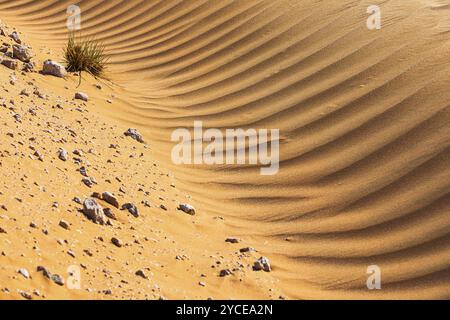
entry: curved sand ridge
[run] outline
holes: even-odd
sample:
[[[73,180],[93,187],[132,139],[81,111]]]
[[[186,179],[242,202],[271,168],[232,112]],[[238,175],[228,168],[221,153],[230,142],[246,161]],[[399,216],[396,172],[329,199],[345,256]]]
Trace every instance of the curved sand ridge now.
[[[450,60],[450,1],[352,1],[348,0],[306,1],[121,1],[81,1],[83,36],[93,36],[104,42],[111,57],[110,78],[120,86],[117,91],[120,102],[104,112],[144,131],[153,148],[170,166],[171,132],[178,127],[192,128],[194,120],[201,120],[206,128],[280,128],[280,172],[272,176],[260,176],[259,168],[240,166],[173,166],[177,179],[194,197],[203,213],[223,215],[241,237],[248,237],[260,244],[259,249],[270,258],[277,278],[288,295],[295,298],[450,298],[450,209],[449,204],[450,158]],[[31,42],[48,43],[49,48],[60,50],[67,36],[65,11],[70,1],[4,1],[0,2],[0,17],[21,29]],[[367,266],[377,264],[382,270],[382,290],[369,291],[366,287]],[[382,10],[382,30],[367,30],[367,6],[379,3]]]

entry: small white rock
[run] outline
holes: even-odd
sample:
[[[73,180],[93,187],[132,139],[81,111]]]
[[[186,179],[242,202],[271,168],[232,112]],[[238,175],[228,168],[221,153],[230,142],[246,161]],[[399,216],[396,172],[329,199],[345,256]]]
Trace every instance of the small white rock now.
[[[75,92],[75,99],[83,100],[83,101],[87,102],[89,99],[88,95],[85,93],[81,92],[77,92],[76,94]]]
[[[27,269],[23,268],[21,268],[16,271],[24,277],[24,278],[29,279],[30,277],[30,275]]]
[[[66,76],[67,72],[64,66],[61,65],[56,62],[49,59],[44,62],[43,67],[42,73],[48,75],[53,75],[53,76],[62,78]]]

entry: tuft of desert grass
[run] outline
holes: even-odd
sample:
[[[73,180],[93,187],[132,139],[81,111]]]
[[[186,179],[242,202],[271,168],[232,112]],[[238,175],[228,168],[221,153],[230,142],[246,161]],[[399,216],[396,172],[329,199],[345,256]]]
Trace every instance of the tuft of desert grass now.
[[[71,34],[69,37],[66,47],[64,49],[64,62],[65,62],[67,71],[72,72],[86,72],[96,77],[104,77],[106,66],[108,59],[105,53],[105,49],[104,45],[96,41],[92,38],[80,38],[76,39],[75,35]]]

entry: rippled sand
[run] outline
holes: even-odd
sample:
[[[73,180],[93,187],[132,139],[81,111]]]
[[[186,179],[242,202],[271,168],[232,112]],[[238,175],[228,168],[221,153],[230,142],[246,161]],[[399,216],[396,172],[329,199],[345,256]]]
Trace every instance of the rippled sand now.
[[[440,1],[268,0],[233,1],[151,1],[81,1],[83,36],[94,36],[105,44],[111,59],[109,72],[119,102],[101,110],[105,115],[128,126],[135,126],[145,134],[158,158],[173,170],[180,186],[194,197],[201,211],[224,217],[237,236],[248,237],[261,244],[259,249],[272,260],[274,275],[285,293],[294,298],[450,298],[450,106],[450,1]],[[192,128],[195,119],[210,128],[280,128],[280,172],[272,176],[263,176],[253,166],[174,166],[170,158],[172,130],[181,127]],[[0,4],[0,17],[24,32],[32,43],[43,44],[58,53],[67,39],[66,10],[69,1],[2,0]],[[382,270],[382,290],[369,291],[366,287],[367,267],[376,264]],[[378,3],[381,7],[382,27],[379,31],[366,28],[367,6]]]

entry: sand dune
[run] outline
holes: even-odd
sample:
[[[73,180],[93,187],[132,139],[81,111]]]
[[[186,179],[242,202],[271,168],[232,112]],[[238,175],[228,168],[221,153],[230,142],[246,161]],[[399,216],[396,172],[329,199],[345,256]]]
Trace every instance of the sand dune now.
[[[125,127],[136,126],[150,142],[154,157],[175,173],[178,187],[193,196],[200,211],[209,216],[224,216],[228,230],[235,235],[259,245],[258,249],[272,260],[272,275],[283,294],[296,299],[347,298],[450,298],[450,147],[450,2],[446,0],[380,1],[332,0],[171,1],[79,0],[82,11],[82,32],[103,42],[110,57],[109,74],[117,103],[99,107],[100,113]],[[192,128],[197,119],[207,128],[275,128],[280,130],[280,172],[272,176],[262,176],[254,166],[208,165],[176,166],[170,161],[171,132],[178,127]],[[35,48],[44,45],[57,56],[67,39],[66,10],[71,1],[0,0],[0,19],[18,28]],[[382,29],[368,31],[366,8],[377,3],[382,9]],[[366,290],[368,265],[378,265],[382,271],[382,290]]]

